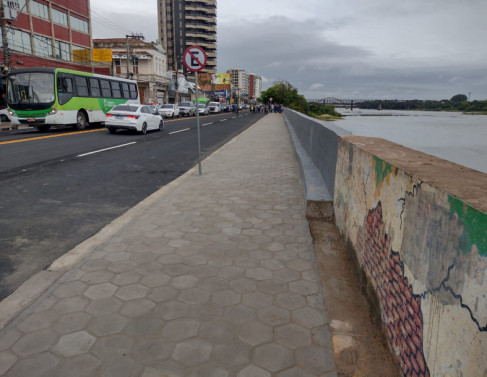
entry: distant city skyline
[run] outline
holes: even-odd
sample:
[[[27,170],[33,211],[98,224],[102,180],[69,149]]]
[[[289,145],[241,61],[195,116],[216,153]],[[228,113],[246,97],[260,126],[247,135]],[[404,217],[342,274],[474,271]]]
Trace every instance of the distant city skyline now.
[[[246,1],[227,0],[217,2],[217,72],[222,73],[231,68],[236,67],[262,76],[264,90],[277,81],[286,80],[308,98],[339,97],[350,98],[413,99],[448,99],[460,93],[470,96],[471,100],[487,99],[487,50],[483,48],[487,25],[485,18],[487,2],[482,0],[469,0],[463,3],[450,0],[414,0],[404,3],[392,3],[386,0],[353,0],[349,2],[338,2],[334,0],[307,0],[301,3],[290,0]],[[131,32],[144,34],[147,40],[157,40],[157,2],[140,0],[135,13],[131,0],[105,0],[92,3],[93,38],[99,38],[124,35]]]

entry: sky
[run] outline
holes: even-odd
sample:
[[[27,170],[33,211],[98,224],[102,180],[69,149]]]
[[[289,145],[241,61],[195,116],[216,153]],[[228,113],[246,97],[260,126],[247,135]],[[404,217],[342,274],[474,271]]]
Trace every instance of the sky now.
[[[218,0],[217,5],[217,69],[219,74],[236,67],[263,77],[264,90],[280,81],[287,81],[309,100],[330,97],[344,99],[448,99],[457,94],[465,94],[472,100],[487,100],[487,45],[485,39],[487,32],[487,0],[299,0]],[[136,10],[133,0],[91,0],[93,38],[123,37],[131,33],[142,33],[147,41],[158,40],[157,0],[138,0]]]

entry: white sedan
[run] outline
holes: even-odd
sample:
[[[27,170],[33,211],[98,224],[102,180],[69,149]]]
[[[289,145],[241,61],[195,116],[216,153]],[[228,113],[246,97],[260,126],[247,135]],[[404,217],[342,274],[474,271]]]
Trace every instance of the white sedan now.
[[[164,122],[161,116],[152,111],[150,107],[146,105],[141,105],[126,104],[122,105],[118,105],[113,108],[106,114],[105,123],[106,128],[108,129],[110,133],[115,133],[118,129],[133,130],[145,134],[149,130],[156,130],[163,131],[164,126]]]
[[[159,114],[164,117],[170,118],[179,117],[180,111],[178,105],[174,104],[163,104],[159,109]]]

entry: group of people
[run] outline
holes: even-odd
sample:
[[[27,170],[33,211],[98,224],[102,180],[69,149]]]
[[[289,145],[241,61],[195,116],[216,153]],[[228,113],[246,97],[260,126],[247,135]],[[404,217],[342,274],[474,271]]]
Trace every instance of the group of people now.
[[[256,105],[258,106],[251,105],[250,110],[251,112],[256,113],[266,114],[271,113],[281,113],[282,111],[283,106],[280,104],[277,105],[271,104],[267,105]]]

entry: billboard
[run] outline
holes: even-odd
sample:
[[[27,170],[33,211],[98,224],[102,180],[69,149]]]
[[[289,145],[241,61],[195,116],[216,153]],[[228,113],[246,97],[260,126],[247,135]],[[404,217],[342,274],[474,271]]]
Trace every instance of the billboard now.
[[[214,82],[212,83],[217,84],[230,84],[230,74],[215,74]]]
[[[95,62],[112,62],[112,50],[110,49],[94,49],[92,50],[93,60]]]
[[[73,55],[73,62],[90,62],[90,50],[88,49],[73,49],[72,53]]]

